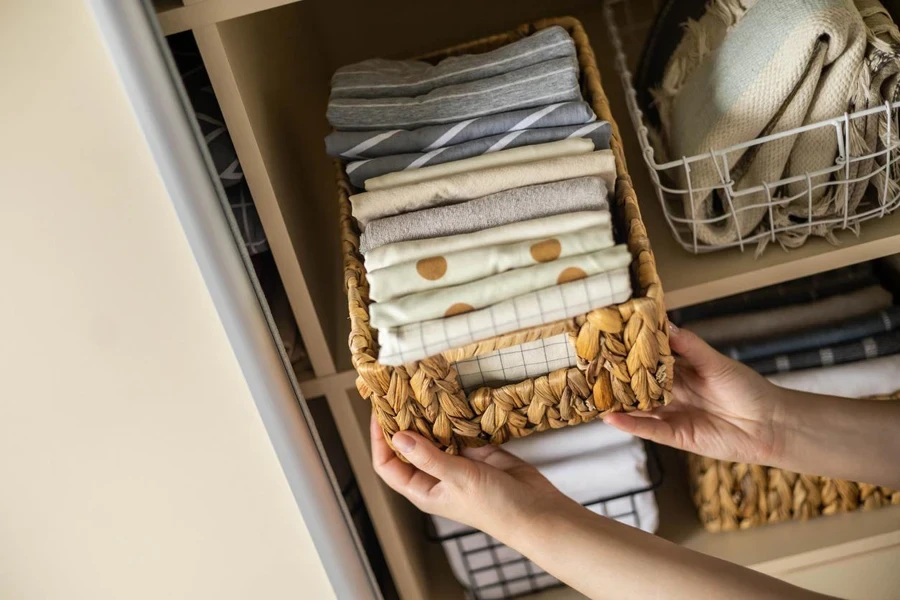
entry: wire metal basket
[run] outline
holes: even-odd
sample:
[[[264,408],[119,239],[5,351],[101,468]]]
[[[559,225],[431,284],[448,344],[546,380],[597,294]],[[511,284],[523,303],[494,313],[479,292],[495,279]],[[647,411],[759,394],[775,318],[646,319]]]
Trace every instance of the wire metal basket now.
[[[473,600],[505,600],[562,585],[561,582],[521,554],[511,549],[487,534],[473,528],[442,536],[437,535],[431,519],[426,519],[426,534],[429,540],[443,544],[448,554],[452,552],[459,556],[464,577],[460,577],[467,588],[467,597]],[[642,494],[653,494],[663,481],[664,473],[658,450],[652,443],[645,442],[649,485],[620,494],[599,498],[582,504],[594,512],[636,527],[642,526],[636,500]]]
[[[900,102],[886,102],[882,105],[750,140],[728,147],[659,163],[638,99],[623,42],[623,34],[630,46],[642,42],[652,22],[635,22],[633,15],[641,13],[652,19],[656,2],[645,11],[635,8],[647,3],[624,0],[607,0],[604,4],[605,16],[628,109],[654,189],[672,234],[683,248],[696,254],[734,247],[763,249],[769,242],[778,242],[786,248],[800,246],[810,234],[831,238],[833,229],[849,229],[858,232],[861,222],[886,216],[900,206],[900,161],[896,155],[900,117]],[[838,150],[834,164],[821,169],[738,189],[730,174],[737,157],[812,131],[825,129],[833,132]],[[743,212],[761,220],[751,232],[743,234],[737,226],[737,240],[721,243],[707,243],[697,237],[698,225],[722,226],[737,223]],[[859,120],[882,117],[876,150],[857,156],[850,151],[851,126]],[[702,218],[694,214],[694,200],[706,197],[717,194],[721,209],[716,217]],[[691,169],[708,168],[711,162],[719,179],[712,185],[694,185]],[[860,182],[871,183],[858,204],[851,199],[851,187]],[[814,199],[828,197],[833,209],[824,211],[814,206]]]

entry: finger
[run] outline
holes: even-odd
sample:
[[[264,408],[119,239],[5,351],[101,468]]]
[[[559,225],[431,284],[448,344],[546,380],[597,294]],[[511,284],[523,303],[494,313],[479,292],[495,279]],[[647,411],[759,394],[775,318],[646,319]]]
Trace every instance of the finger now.
[[[402,461],[389,446],[385,438],[384,433],[373,414],[370,427],[371,441],[374,470],[390,488],[411,500],[415,502],[420,502],[426,499],[438,481],[429,475],[420,471],[413,465]]]
[[[671,424],[658,418],[636,417],[632,414],[618,413],[611,413],[604,418],[605,422],[622,431],[650,441],[666,445],[674,445],[676,438],[675,431]]]
[[[529,464],[514,455],[493,444],[488,444],[480,447],[467,447],[462,449],[461,453],[464,457],[481,462],[493,467],[504,470],[514,467]]]
[[[710,346],[698,336],[689,330],[679,328],[672,325],[670,329],[670,348],[676,352],[701,376],[708,377],[718,374],[727,368],[729,360]]]
[[[466,459],[458,456],[449,455],[435,446],[420,435],[411,431],[401,431],[393,436],[392,441],[395,448],[413,465],[421,471],[440,481],[446,481],[455,482],[463,479],[469,474]]]

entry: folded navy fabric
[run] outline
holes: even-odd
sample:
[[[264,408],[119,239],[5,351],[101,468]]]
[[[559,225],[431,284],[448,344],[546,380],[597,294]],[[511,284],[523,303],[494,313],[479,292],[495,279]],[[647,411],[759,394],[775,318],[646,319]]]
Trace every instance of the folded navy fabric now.
[[[595,150],[608,149],[611,130],[609,123],[604,121],[597,121],[588,124],[520,130],[512,133],[490,136],[425,153],[414,153],[388,156],[349,163],[346,168],[347,175],[354,186],[363,188],[366,180],[386,174],[409,169],[447,163],[506,149],[541,144],[573,138],[585,138],[593,141]]]
[[[882,310],[836,325],[832,324],[799,331],[775,337],[718,348],[721,352],[737,360],[746,362],[842,344],[892,331],[900,327],[900,306],[893,306],[887,309]]]
[[[722,298],[701,304],[674,310],[669,313],[670,320],[678,325],[692,321],[752,311],[757,311],[810,302],[878,284],[878,279],[874,276],[871,263],[866,262],[755,290]]]
[[[772,357],[747,363],[754,370],[765,375],[815,368],[860,361],[896,354],[900,351],[900,331],[895,330],[843,344]]]
[[[448,57],[436,64],[414,60],[390,60],[377,58],[342,67],[335,72],[331,80],[331,98],[384,98],[422,95],[440,87],[470,82],[499,75],[557,58],[576,56],[574,41],[563,27],[553,26],[539,31],[527,37],[489,52]]]
[[[528,129],[588,124],[596,120],[596,116],[590,106],[583,100],[550,104],[538,107],[500,113],[459,122],[423,127],[415,129],[399,129],[384,131],[334,131],[325,138],[326,151],[330,156],[353,160],[411,153],[424,153],[485,137]]]

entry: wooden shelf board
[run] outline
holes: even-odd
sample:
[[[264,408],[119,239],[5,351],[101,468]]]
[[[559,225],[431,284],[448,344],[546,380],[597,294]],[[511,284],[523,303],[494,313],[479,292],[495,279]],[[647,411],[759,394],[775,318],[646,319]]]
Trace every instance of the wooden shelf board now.
[[[156,9],[159,23],[164,35],[170,35],[189,30],[212,25],[232,19],[267,10],[295,2],[300,0],[189,0],[183,4],[177,0],[155,0],[154,5]]]

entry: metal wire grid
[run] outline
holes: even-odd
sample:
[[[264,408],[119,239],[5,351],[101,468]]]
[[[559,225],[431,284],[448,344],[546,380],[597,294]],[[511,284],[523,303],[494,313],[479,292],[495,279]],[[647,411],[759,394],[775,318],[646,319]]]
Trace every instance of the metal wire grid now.
[[[627,0],[607,0],[604,4],[604,12],[629,113],[658,199],[672,233],[682,247],[695,254],[736,247],[741,249],[765,240],[776,241],[776,235],[783,232],[811,233],[816,226],[836,225],[842,229],[855,228],[864,221],[885,216],[900,207],[900,193],[890,195],[888,181],[896,182],[899,165],[894,155],[900,118],[900,101],[886,102],[879,106],[747,141],[722,149],[712,149],[707,153],[681,158],[660,164],[655,159],[655,154],[633,84],[620,32],[642,42],[652,22],[634,22],[634,2]],[[835,164],[826,168],[737,190],[730,174],[729,155],[737,155],[786,138],[822,128],[832,129],[839,149]],[[762,223],[745,237],[737,226],[738,239],[729,243],[707,244],[698,240],[695,226],[701,224],[724,224],[730,220],[737,223],[739,214],[750,211],[765,213]],[[850,155],[850,125],[853,121],[883,115],[887,126],[878,134],[884,149],[858,156]],[[834,187],[834,199],[844,198],[840,216],[815,217],[812,199]],[[725,209],[720,216],[702,219],[693,215],[694,199],[718,193]],[[851,184],[882,177],[878,195],[868,193],[852,216],[849,210]],[[716,185],[694,187],[691,177],[691,167],[710,160],[720,177]],[[794,215],[788,224],[776,225],[775,212],[789,205],[802,210],[804,197],[807,217],[801,221]],[[760,193],[766,200],[736,207],[734,200]],[[871,167],[853,179],[850,175],[853,165],[871,161]],[[782,191],[788,184],[801,184],[802,192],[782,196]],[[685,214],[684,198],[690,198],[691,215]],[[674,185],[680,179],[687,183],[684,188]],[[831,180],[834,174],[842,175],[839,180]],[[890,133],[890,144],[885,141],[886,133]],[[650,10],[642,13],[651,15],[656,11]],[[655,0],[650,3],[655,10],[656,4]]]
[[[462,561],[466,575],[467,597],[473,600],[505,600],[562,585],[560,581],[522,555],[483,532],[471,529],[444,536],[438,536],[430,519],[426,519],[426,531],[429,541],[454,545]],[[651,493],[662,484],[664,473],[658,452],[653,444],[645,442],[650,484],[642,488],[586,502],[582,505],[597,513],[635,527],[641,527],[640,516],[635,499],[642,494]]]

